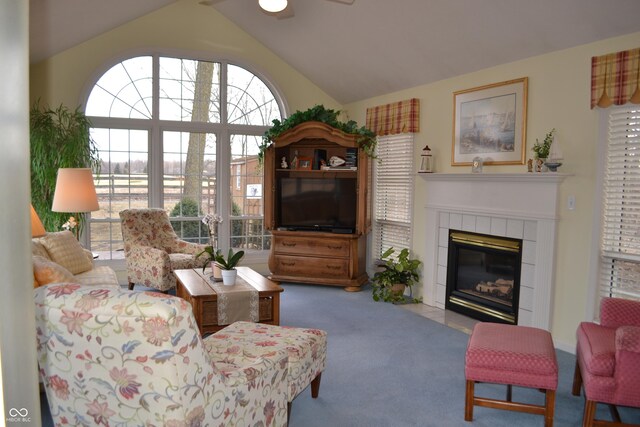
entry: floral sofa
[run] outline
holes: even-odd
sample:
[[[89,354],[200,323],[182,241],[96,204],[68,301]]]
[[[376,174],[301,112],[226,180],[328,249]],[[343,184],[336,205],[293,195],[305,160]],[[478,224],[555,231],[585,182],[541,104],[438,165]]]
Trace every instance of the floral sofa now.
[[[201,338],[189,304],[182,299],[155,292],[139,292],[119,289],[71,284],[51,284],[35,289],[36,320],[38,361],[54,423],[58,425],[231,426],[283,426],[287,424],[288,380],[288,351],[283,348],[269,348],[256,357],[231,364],[209,352],[207,342],[213,337]],[[242,341],[233,341],[228,351],[244,346]]]
[[[95,266],[93,262],[93,254],[88,250],[84,249],[70,231],[63,231],[59,232],[51,232],[42,237],[32,239],[32,252],[34,279],[34,288],[51,283],[71,282],[86,285],[102,285],[119,286],[117,276],[114,270],[107,266]]]

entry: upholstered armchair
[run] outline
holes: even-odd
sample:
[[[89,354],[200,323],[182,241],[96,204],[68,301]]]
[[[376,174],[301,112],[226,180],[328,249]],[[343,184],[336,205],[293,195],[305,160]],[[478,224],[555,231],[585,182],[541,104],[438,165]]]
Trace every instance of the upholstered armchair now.
[[[197,254],[203,251],[206,245],[192,243],[179,239],[172,227],[167,213],[161,209],[128,209],[120,212],[121,223],[129,286],[131,290],[136,283],[165,292],[176,286],[176,279],[172,272],[177,269],[197,268],[202,267],[207,260],[207,257],[196,258]]]
[[[577,355],[572,394],[578,396],[583,385],[586,400],[583,421],[583,426],[592,426],[596,422],[600,425],[608,425],[607,421],[595,420],[597,402],[609,404],[615,422],[621,422],[615,406],[640,407],[640,301],[635,301],[617,298],[603,298],[600,307],[600,324],[589,322],[582,322],[577,329]]]
[[[281,426],[286,425],[289,384],[287,378],[288,352],[284,349],[272,348],[257,358],[246,359],[239,365],[231,365],[207,351],[197,327],[189,304],[182,299],[155,292],[141,292],[72,284],[50,284],[35,289],[38,363],[55,425],[136,425]],[[232,353],[243,343],[235,341],[228,351]]]

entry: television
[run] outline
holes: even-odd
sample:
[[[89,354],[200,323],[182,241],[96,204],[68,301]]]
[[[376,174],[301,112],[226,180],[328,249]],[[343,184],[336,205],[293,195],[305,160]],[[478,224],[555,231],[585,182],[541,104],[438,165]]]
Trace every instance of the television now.
[[[356,178],[303,178],[281,177],[278,182],[278,224],[281,229],[300,231],[319,231],[350,234],[355,232],[356,224],[357,192]]]

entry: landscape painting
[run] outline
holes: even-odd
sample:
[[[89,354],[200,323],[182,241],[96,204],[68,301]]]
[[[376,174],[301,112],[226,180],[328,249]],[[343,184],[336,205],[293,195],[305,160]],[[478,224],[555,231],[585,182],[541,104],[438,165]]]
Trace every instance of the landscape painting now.
[[[454,93],[454,139],[452,147],[452,165],[471,165],[474,158],[481,157],[484,165],[499,164],[524,164],[525,160],[526,108],[527,78],[526,78],[465,90]]]

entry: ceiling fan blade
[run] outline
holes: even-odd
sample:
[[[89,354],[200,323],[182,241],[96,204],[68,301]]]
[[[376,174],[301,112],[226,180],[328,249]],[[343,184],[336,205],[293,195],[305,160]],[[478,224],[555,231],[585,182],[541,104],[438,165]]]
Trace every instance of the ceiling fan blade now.
[[[206,6],[211,6],[221,2],[225,0],[202,0],[198,2],[200,3],[198,4]]]
[[[331,1],[348,5],[352,5],[353,4],[355,0],[329,0],[327,1]]]

